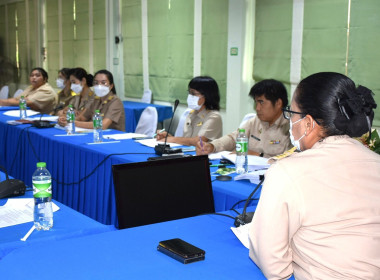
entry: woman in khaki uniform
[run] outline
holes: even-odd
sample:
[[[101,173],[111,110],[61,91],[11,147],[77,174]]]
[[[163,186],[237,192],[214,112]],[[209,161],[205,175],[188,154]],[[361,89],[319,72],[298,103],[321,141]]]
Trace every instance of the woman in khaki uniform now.
[[[259,203],[249,229],[250,257],[260,268],[268,279],[288,279],[293,273],[296,279],[380,279],[380,156],[350,137],[358,137],[370,130],[376,105],[370,90],[362,86],[356,87],[353,81],[339,73],[325,72],[311,75],[300,82],[294,94],[291,106],[283,109],[284,117],[290,120],[290,137],[293,144],[300,152],[278,161],[270,167],[266,174]]]
[[[219,108],[220,97],[218,85],[213,78],[206,76],[199,76],[194,78],[189,82],[188,89],[188,96],[187,101],[189,109],[192,109],[187,116],[183,130],[183,137],[175,137],[169,134],[167,142],[172,143],[176,143],[184,145],[193,146],[199,141],[199,137],[202,137],[202,141],[210,141],[222,136],[222,119],[219,113],[220,106]],[[167,132],[162,132],[157,134],[157,139],[162,141],[166,138]]]
[[[61,109],[69,105],[70,100],[76,96],[76,93],[71,90],[70,75],[71,69],[69,68],[62,68],[62,69],[58,71],[58,77],[56,81],[56,86],[60,89],[62,90],[57,93],[58,97],[58,105]],[[59,113],[55,112],[53,113],[59,115],[57,114]]]
[[[20,97],[24,96],[27,101],[27,106],[33,110],[38,111],[42,113],[49,113],[53,111],[56,106],[57,102],[57,95],[52,87],[48,83],[48,75],[46,71],[42,68],[37,67],[37,68],[32,69],[29,78],[31,85],[27,88],[26,88],[19,98],[12,98],[0,100],[0,106],[18,106]]]
[[[93,83],[95,95],[93,102],[87,104],[80,114],[76,119],[75,124],[76,127],[93,129],[93,125],[92,118],[96,110],[98,109],[103,119],[103,130],[108,128],[125,131],[125,113],[122,101],[117,97],[112,74],[106,70],[100,70],[95,74]],[[61,125],[66,125],[66,118],[62,117],[60,120]]]

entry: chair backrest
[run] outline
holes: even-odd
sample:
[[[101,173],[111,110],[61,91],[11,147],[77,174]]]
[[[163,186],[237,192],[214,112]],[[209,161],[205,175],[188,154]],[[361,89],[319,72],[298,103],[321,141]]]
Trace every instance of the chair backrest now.
[[[2,87],[0,91],[0,99],[8,99],[9,91],[9,87],[6,85]]]
[[[20,89],[18,89],[14,94],[14,96],[12,97],[16,98],[20,96],[21,96],[21,95],[24,90]]]
[[[239,126],[240,129],[249,119],[250,119],[255,117],[256,115],[256,113],[249,113],[245,115],[242,120]]]
[[[144,110],[141,115],[137,125],[136,128],[135,133],[144,134],[150,137],[152,137],[155,133],[157,129],[158,119],[158,114],[156,108],[152,106],[147,106]]]
[[[188,115],[192,109],[187,108],[183,113],[180,118],[178,124],[177,128],[175,132],[175,137],[182,137],[183,135],[183,130],[185,122],[186,119]]]
[[[141,102],[150,104],[152,99],[152,92],[149,88],[148,90],[144,90],[143,95],[141,99]]]

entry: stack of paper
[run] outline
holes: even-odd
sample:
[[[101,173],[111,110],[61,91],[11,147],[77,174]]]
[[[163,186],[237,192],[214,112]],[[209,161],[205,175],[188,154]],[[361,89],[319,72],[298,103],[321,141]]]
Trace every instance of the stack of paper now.
[[[147,137],[147,136],[143,134],[133,133],[123,133],[119,134],[115,134],[107,135],[102,136],[107,139],[121,140],[128,139],[143,137]]]
[[[13,117],[20,117],[20,110],[9,110],[11,111],[7,111],[2,114]],[[27,112],[27,116],[31,116],[36,115],[41,113],[36,111],[30,110],[26,110]]]
[[[136,142],[138,142],[143,145],[150,147],[154,147],[159,144],[164,144],[164,142],[158,141],[154,138],[150,139],[146,139],[140,140],[136,140]],[[182,145],[174,143],[166,143],[171,147],[175,147],[182,146]]]

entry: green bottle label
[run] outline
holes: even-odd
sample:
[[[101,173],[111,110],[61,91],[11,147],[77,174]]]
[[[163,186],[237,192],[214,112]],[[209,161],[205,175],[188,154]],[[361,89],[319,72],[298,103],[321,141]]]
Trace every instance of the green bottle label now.
[[[51,180],[45,180],[43,181],[34,181],[32,182],[33,186],[33,196],[36,198],[42,198],[51,197],[52,195],[52,193]]]
[[[94,128],[100,128],[101,127],[100,122],[100,120],[99,119],[95,119],[94,118],[93,123]]]
[[[20,110],[22,110],[26,109],[26,104],[24,102],[20,102],[19,105]]]
[[[248,151],[248,143],[246,142],[237,142],[236,145],[236,152],[239,152],[244,153]]]

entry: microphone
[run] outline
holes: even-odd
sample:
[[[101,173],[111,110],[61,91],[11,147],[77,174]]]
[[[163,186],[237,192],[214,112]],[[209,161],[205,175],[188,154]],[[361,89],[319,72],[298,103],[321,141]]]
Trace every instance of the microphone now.
[[[171,149],[169,144],[168,146],[167,144],[167,140],[168,136],[171,126],[178,104],[179,106],[179,101],[180,100],[176,99],[174,105],[173,113],[171,118],[167,132],[165,139],[164,144],[159,143],[159,144],[156,145],[154,149],[156,154],[161,156],[164,154],[170,154],[182,152],[182,149]]]
[[[32,125],[37,128],[50,128],[56,126],[53,124],[49,121],[44,121],[43,122],[42,117],[44,113],[45,112],[41,112],[40,117],[40,119],[38,120],[33,121],[33,123]],[[58,110],[62,109],[64,106],[65,105],[61,103],[57,105],[53,110],[54,113]]]
[[[261,179],[259,183],[249,196],[246,201],[244,206],[242,214],[238,215],[235,219],[234,226],[237,227],[244,225],[251,222],[254,214],[254,212],[248,212],[247,214],[246,210],[248,206],[250,200],[255,193],[262,184],[265,178],[264,175],[260,175],[260,179]]]

